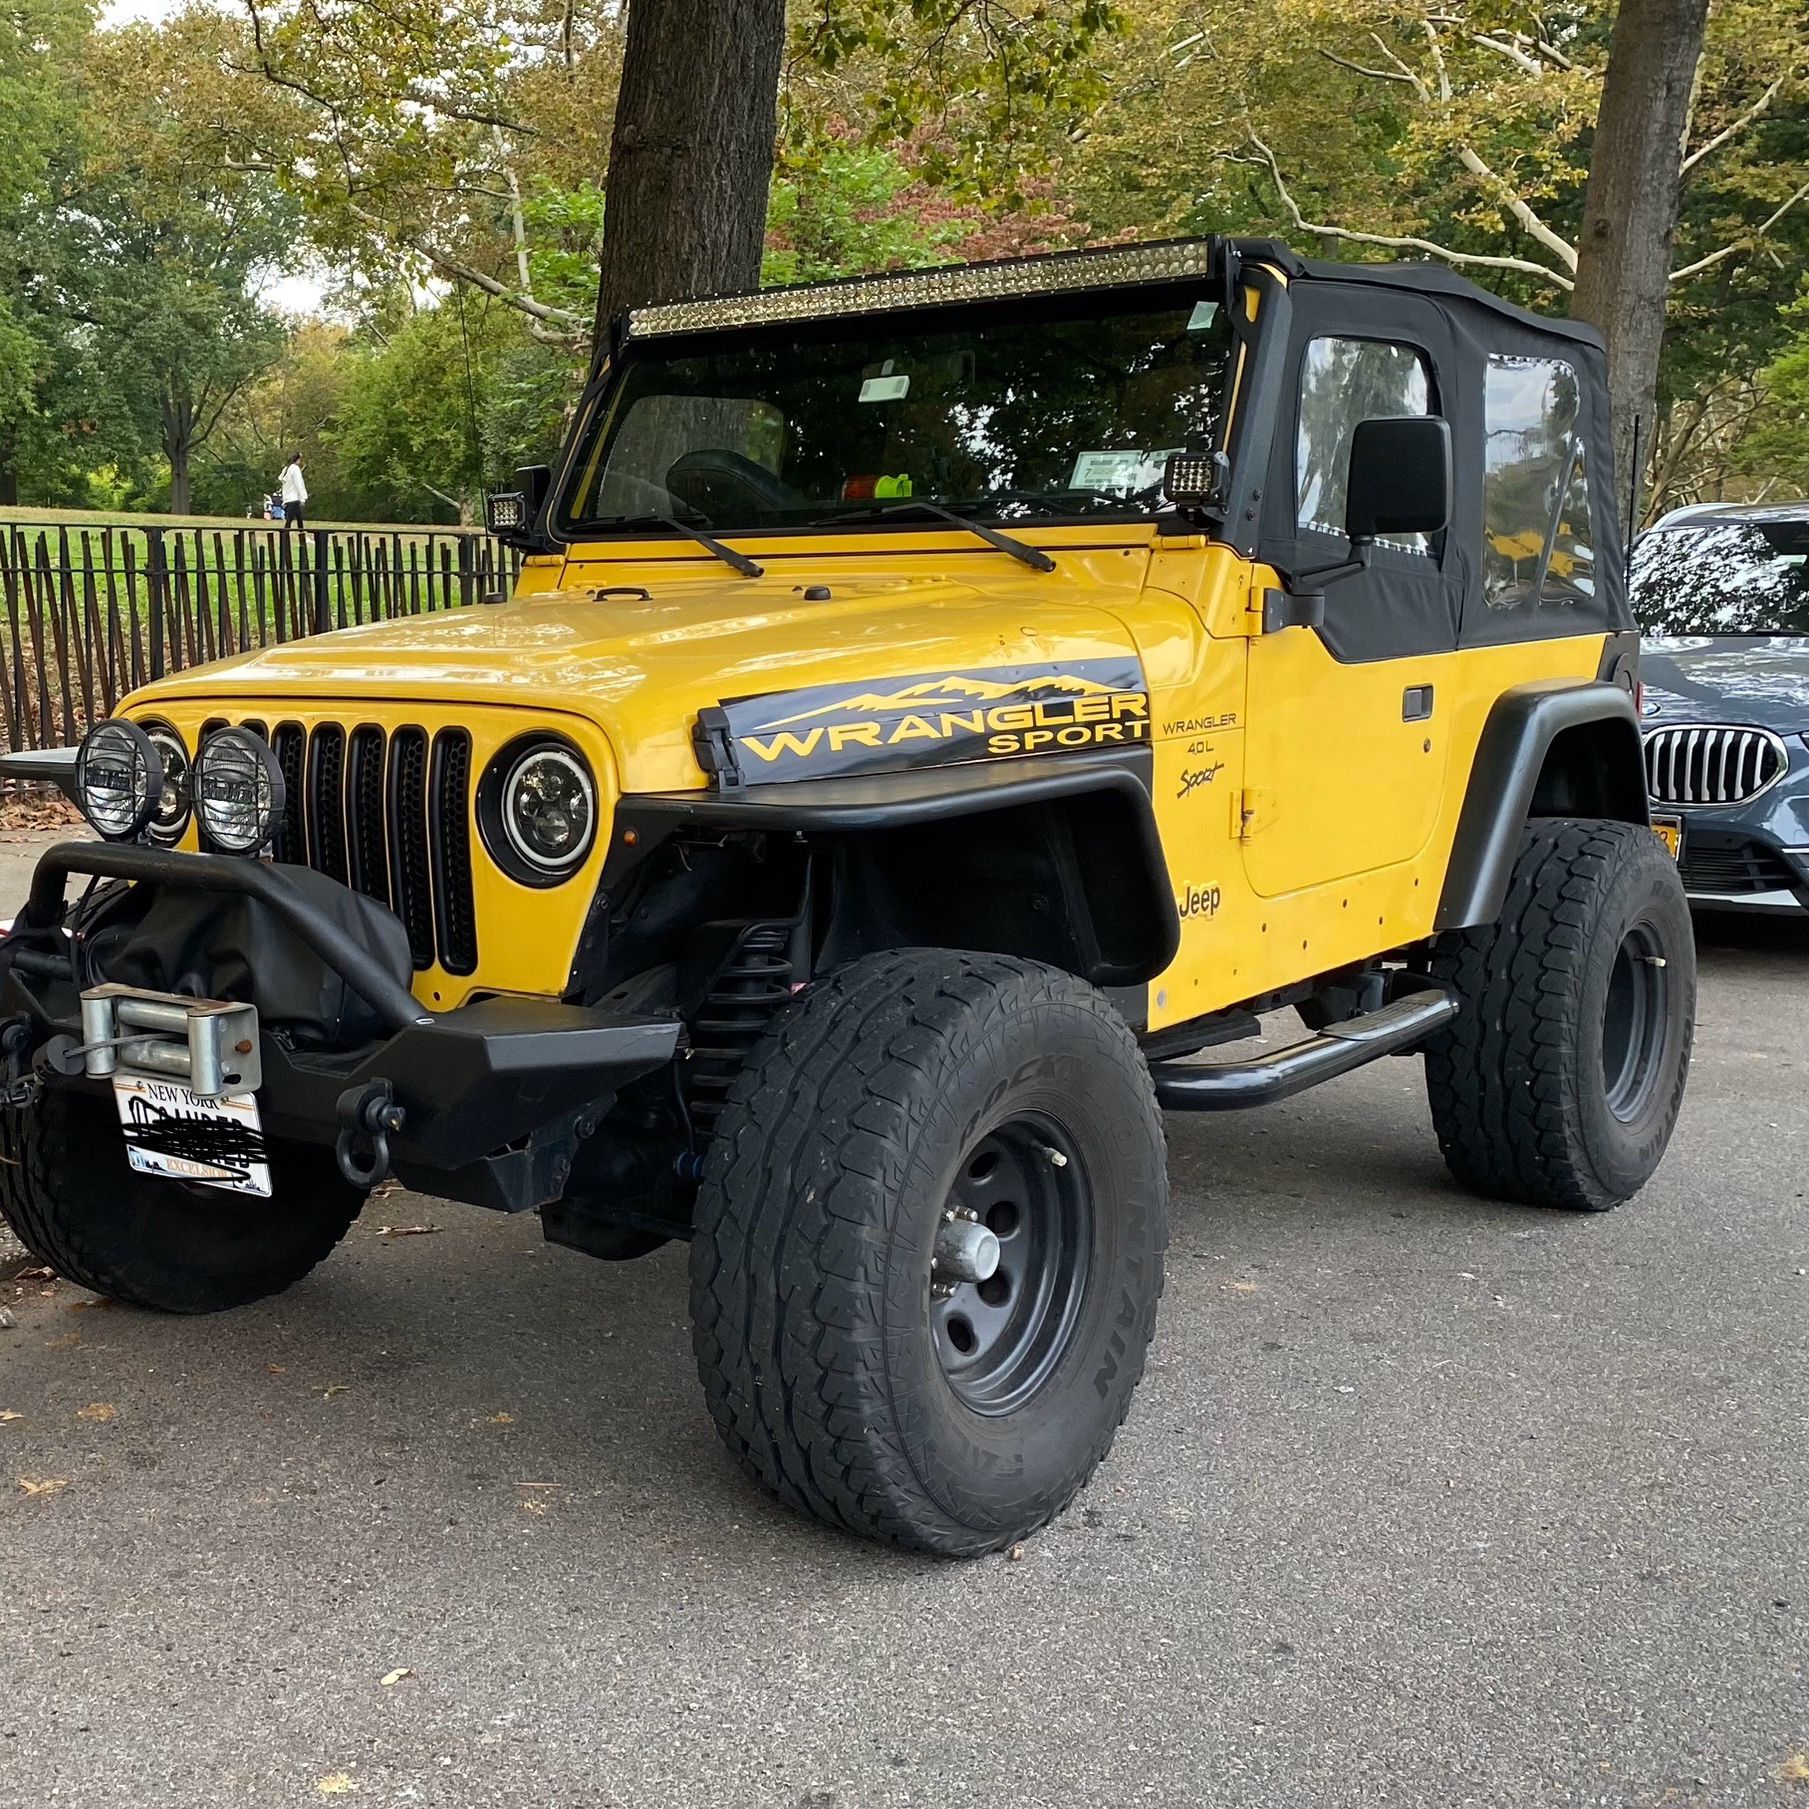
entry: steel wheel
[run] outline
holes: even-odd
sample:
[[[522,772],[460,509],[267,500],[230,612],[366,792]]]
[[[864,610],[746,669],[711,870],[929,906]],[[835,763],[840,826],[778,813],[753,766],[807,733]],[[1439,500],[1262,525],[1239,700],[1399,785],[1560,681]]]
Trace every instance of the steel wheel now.
[[[1060,1361],[1073,1335],[1087,1287],[1093,1240],[1093,1201],[1085,1169],[1073,1142],[1054,1121],[1038,1114],[1009,1120],[982,1137],[961,1161],[946,1202],[928,1284],[936,1351],[949,1386],[963,1404],[982,1415],[1007,1415],[1033,1396]]]
[[[1603,1074],[1608,1108],[1622,1122],[1633,1122],[1643,1109],[1662,1065],[1666,1027],[1666,967],[1653,927],[1641,921],[1629,929],[1616,953],[1607,989],[1602,1047]]]

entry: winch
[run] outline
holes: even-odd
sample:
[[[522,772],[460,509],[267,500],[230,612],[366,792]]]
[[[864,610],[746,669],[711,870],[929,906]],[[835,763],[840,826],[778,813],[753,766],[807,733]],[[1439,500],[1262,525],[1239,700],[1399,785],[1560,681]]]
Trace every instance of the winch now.
[[[202,1100],[255,1092],[262,1082],[257,1010],[255,1006],[146,991],[117,984],[102,984],[81,993],[82,1057],[88,1079],[109,1079],[123,1075],[180,1082]]]

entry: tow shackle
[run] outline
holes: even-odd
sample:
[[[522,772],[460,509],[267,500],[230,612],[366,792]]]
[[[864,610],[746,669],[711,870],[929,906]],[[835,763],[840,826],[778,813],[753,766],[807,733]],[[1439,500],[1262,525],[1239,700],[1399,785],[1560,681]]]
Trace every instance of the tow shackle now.
[[[406,1121],[406,1109],[395,1102],[391,1083],[382,1078],[340,1094],[335,1111],[341,1127],[334,1148],[339,1171],[351,1185],[368,1190],[379,1184],[390,1172],[389,1135],[400,1132]]]

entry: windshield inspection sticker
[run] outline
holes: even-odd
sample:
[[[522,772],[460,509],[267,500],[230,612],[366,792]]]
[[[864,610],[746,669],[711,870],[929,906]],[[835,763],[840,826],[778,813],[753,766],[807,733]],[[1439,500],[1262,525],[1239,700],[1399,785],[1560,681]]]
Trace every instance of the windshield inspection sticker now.
[[[919,768],[956,762],[1148,744],[1150,732],[1148,694],[1140,665],[1132,656],[1065,663],[932,673],[865,684],[830,685],[724,702],[738,767],[751,783]]]
[[[1161,482],[1168,461],[1174,450],[1086,451],[1077,456],[1069,488],[1120,492],[1130,494],[1157,487]]]

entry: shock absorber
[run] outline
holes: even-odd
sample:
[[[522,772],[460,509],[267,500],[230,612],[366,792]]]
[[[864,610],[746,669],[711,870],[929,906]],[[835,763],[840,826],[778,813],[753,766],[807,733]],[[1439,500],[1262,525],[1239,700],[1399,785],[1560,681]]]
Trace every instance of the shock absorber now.
[[[760,921],[746,927],[691,1025],[691,1053],[683,1071],[699,1145],[707,1144],[724,1107],[730,1086],[773,1015],[790,999],[795,969],[790,949],[793,925]]]

